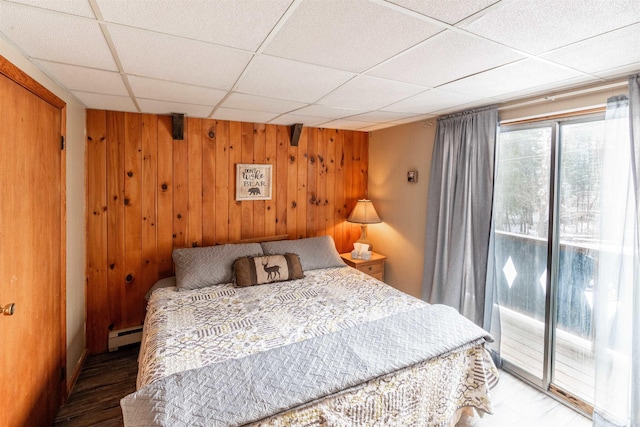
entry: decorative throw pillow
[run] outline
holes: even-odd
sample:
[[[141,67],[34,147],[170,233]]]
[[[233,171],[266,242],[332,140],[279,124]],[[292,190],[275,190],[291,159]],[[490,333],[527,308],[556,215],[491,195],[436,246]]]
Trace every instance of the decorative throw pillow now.
[[[286,240],[266,242],[261,243],[265,255],[288,253],[286,252],[298,254],[300,258],[302,269],[306,271],[324,268],[337,267],[344,267],[345,264],[336,249],[334,239],[330,236],[327,235],[323,236],[292,240]]]
[[[299,279],[304,277],[303,272],[298,255],[291,253],[287,253],[283,255],[275,255],[252,257],[245,257],[237,259],[234,263],[235,280],[237,286],[242,287],[288,280]]]
[[[247,256],[262,255],[263,251],[259,243],[248,243],[246,244],[229,244],[206,247],[175,249],[172,254],[176,275],[176,285],[179,290],[188,290],[201,288],[207,286],[232,282],[233,262],[240,257]]]

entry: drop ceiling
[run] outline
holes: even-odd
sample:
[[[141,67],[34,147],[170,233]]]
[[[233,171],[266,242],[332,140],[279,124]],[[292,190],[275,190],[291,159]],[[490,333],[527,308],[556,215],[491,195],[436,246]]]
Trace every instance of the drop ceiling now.
[[[23,53],[30,61],[89,108],[158,114],[183,113],[188,116],[287,125],[297,123],[312,126],[370,131],[474,107],[505,102],[567,88],[601,83],[640,71],[640,0],[621,0],[225,0],[0,0],[0,37]]]

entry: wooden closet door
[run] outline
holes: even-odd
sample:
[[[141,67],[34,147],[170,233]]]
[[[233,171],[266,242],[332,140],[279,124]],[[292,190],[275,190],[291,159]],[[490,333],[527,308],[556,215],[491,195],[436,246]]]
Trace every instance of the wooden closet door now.
[[[4,426],[41,426],[50,425],[61,403],[64,346],[63,309],[63,244],[61,158],[61,129],[62,111],[31,91],[16,83],[27,76],[18,71],[11,79],[0,73],[0,241],[0,308],[14,302],[15,307],[13,315],[0,314],[0,412]],[[8,63],[0,56],[1,71],[6,72]]]

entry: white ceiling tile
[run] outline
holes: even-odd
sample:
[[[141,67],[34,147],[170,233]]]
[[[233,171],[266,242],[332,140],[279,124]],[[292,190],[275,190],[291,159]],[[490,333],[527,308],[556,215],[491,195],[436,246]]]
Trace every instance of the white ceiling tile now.
[[[502,95],[497,94],[492,98],[500,102],[505,102],[523,98],[541,95],[548,95],[552,92],[560,88],[565,89],[569,89],[574,88],[588,84],[593,84],[599,82],[598,78],[587,75],[579,75],[575,77],[559,81],[555,81],[544,84],[543,83],[521,90],[502,94]]]
[[[336,119],[346,117],[365,112],[367,110],[336,107],[334,107],[314,104],[297,110],[293,113],[304,116],[308,116],[325,118],[330,119]]]
[[[243,122],[266,123],[279,115],[276,113],[264,112],[225,108],[219,108],[214,112],[213,118],[221,120],[239,121]]]
[[[94,109],[129,112],[138,112],[138,111],[130,97],[117,96],[77,91],[72,91],[72,94],[78,98],[87,108]]]
[[[368,132],[389,128],[395,126],[397,126],[397,124],[391,123],[382,123],[374,125],[373,125],[358,129],[359,131]]]
[[[329,121],[329,119],[322,117],[318,117],[304,116],[293,114],[286,114],[279,116],[269,122],[269,124],[282,125],[288,126],[297,123],[301,123],[305,126],[310,127],[317,127],[320,125]]]
[[[377,123],[394,122],[403,120],[416,115],[412,113],[406,113],[383,111],[373,111],[362,114],[354,115],[349,117],[350,120],[354,120],[368,122]]]
[[[305,103],[311,103],[325,95],[356,75],[352,73],[312,65],[264,55],[260,55],[253,59],[243,77],[237,84],[235,91],[244,93],[267,97],[297,101]]]
[[[447,30],[435,36],[416,47],[376,67],[366,74],[432,87],[511,62],[521,59],[524,57],[510,49],[493,42],[473,37],[453,31]]]
[[[69,90],[107,94],[128,97],[129,94],[123,82],[121,75],[116,72],[100,70],[64,64],[45,61],[34,60],[34,63],[39,64],[45,71],[49,75],[60,84]]]
[[[437,33],[443,28],[376,3],[365,0],[328,0],[326,1],[303,1],[266,47],[264,52],[276,56],[350,71],[361,72]]]
[[[223,103],[221,106],[227,108],[269,112],[282,114],[305,106],[308,104],[297,102],[249,95],[237,93],[232,93]]]
[[[74,15],[91,18],[95,18],[95,16],[88,1],[51,0],[8,0],[11,2],[23,4],[37,7],[61,12]]]
[[[151,114],[166,115],[173,113],[181,113],[187,116],[192,117],[206,118],[210,115],[212,108],[208,106],[197,105],[174,102],[170,102],[145,99],[137,99],[138,104],[143,112]]]
[[[371,123],[367,122],[345,119],[340,119],[328,122],[323,124],[323,127],[333,129],[357,130],[371,126]]]
[[[422,93],[394,104],[384,107],[385,111],[422,114],[429,113],[450,107],[460,105],[479,99],[480,97],[470,94],[465,94],[453,93],[438,89],[434,89]]]
[[[449,0],[445,1],[439,0],[389,0],[390,2],[419,13],[453,25],[467,17],[478,12],[491,5],[498,2],[500,0]]]
[[[534,88],[538,86],[559,82],[582,76],[580,73],[541,61],[533,59],[527,59],[475,75],[441,86],[443,90],[480,97],[493,97]]]
[[[191,0],[187,3],[182,1],[168,0],[154,0],[151,6],[148,1],[114,0],[98,0],[99,7],[106,21],[155,31],[247,50],[255,51],[260,45],[289,6],[292,0],[239,0]]]
[[[426,120],[429,126],[434,124],[435,122],[429,119],[433,119],[437,117],[437,115],[431,114],[420,114],[422,115],[418,115],[412,116],[402,120],[396,120],[391,123],[393,123],[397,125],[402,124],[417,122],[417,121]]]
[[[169,101],[174,102],[209,106],[209,111],[223,99],[227,92],[221,90],[166,81],[135,76],[128,76],[129,83],[134,94],[137,98],[142,98]]]
[[[368,76],[358,76],[318,101],[318,104],[343,107],[356,109],[375,110],[426,90],[426,87],[399,82]]]
[[[23,50],[29,57],[113,71],[118,71],[97,21],[26,6],[10,3],[0,3],[0,31]]]
[[[528,0],[522,1],[502,2],[500,6],[493,9],[485,15],[471,22],[461,24],[461,28],[529,53],[538,54],[593,36],[640,21],[640,0],[595,1],[591,0],[569,0],[565,1],[549,0]]]
[[[564,47],[542,56],[544,58],[579,70],[588,73],[597,73],[601,71],[633,64],[640,69],[640,23],[630,26],[614,31]]]
[[[207,43],[191,40],[110,24],[109,30],[125,72],[131,74],[227,90],[231,88],[251,58],[251,54],[244,51],[214,45]]]

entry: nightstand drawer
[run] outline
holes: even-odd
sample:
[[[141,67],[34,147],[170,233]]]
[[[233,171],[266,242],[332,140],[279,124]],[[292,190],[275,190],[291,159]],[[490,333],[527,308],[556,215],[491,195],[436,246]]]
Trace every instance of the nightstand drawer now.
[[[384,281],[384,272],[382,271],[379,272],[374,274],[368,274],[372,277],[378,280],[383,281]]]
[[[369,275],[373,276],[378,274],[382,275],[383,271],[383,264],[380,262],[376,262],[378,263],[367,265],[357,266],[356,268],[361,271]]]
[[[346,264],[381,281],[384,281],[384,264],[385,256],[375,253],[371,253],[371,259],[367,260],[359,259],[353,259],[350,253],[344,253],[340,255]]]

